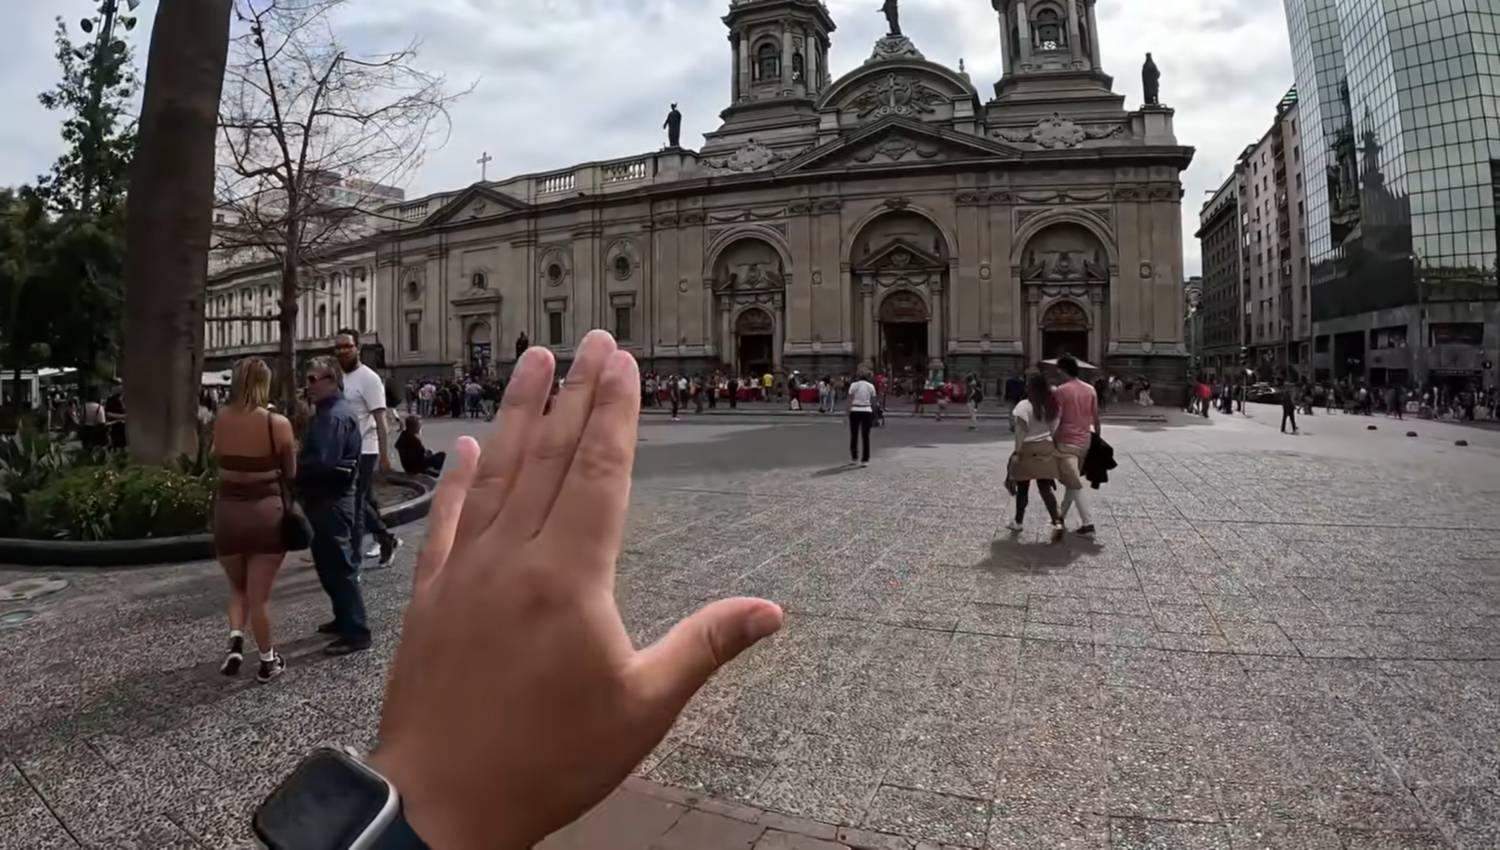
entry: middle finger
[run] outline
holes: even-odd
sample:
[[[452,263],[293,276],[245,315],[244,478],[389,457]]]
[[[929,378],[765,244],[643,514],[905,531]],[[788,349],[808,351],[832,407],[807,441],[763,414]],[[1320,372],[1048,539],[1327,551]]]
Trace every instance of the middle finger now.
[[[514,490],[492,527],[500,527],[505,541],[527,541],[539,533],[561,488],[593,406],[593,398],[606,365],[617,348],[613,338],[607,331],[595,330],[589,332],[581,343],[562,389],[555,398],[551,413],[528,434],[528,444]]]

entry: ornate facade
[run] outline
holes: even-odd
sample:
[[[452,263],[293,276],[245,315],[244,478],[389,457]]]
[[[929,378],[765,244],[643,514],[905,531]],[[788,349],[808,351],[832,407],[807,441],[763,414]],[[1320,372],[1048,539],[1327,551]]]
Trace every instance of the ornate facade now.
[[[700,151],[669,147],[650,154],[480,184],[390,207],[395,224],[374,238],[374,319],[386,366],[399,374],[444,372],[469,364],[506,370],[521,332],[565,361],[588,328],[607,327],[650,369],[799,369],[818,373],[851,371],[860,364],[920,373],[935,365],[997,377],[1065,351],[1122,372],[1145,374],[1159,385],[1180,383],[1186,355],[1182,331],[1181,173],[1193,156],[1172,134],[1172,110],[1154,105],[1129,112],[1100,68],[1093,0],[996,0],[1006,71],[986,100],[966,74],[927,60],[903,35],[882,37],[866,62],[836,80],[827,71],[834,22],[818,0],[735,0],[728,11],[730,102]]]

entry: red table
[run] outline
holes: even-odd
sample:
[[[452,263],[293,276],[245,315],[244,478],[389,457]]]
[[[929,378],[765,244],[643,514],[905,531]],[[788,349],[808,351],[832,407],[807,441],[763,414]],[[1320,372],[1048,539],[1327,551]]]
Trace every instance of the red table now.
[[[804,403],[817,403],[819,399],[818,396],[818,391],[816,386],[805,386],[799,388],[798,395],[800,401]]]

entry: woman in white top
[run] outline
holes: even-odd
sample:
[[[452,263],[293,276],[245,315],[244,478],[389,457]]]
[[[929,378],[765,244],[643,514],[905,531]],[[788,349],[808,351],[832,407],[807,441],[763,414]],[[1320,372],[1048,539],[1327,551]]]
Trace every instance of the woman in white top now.
[[[870,458],[870,432],[875,418],[874,405],[875,389],[868,379],[868,375],[861,373],[848,390],[850,445],[851,463],[859,462],[861,466],[867,466]],[[862,439],[862,453],[858,450]]]
[[[1007,526],[1013,533],[1022,530],[1025,512],[1029,501],[1029,483],[1034,480],[1051,519],[1054,542],[1062,537],[1063,527],[1054,491],[1054,481],[1057,476],[1058,464],[1053,439],[1053,431],[1058,419],[1058,408],[1050,385],[1041,374],[1032,374],[1027,383],[1027,397],[1018,402],[1012,412],[1015,447],[1009,462],[1008,481],[1014,482],[1015,517]]]

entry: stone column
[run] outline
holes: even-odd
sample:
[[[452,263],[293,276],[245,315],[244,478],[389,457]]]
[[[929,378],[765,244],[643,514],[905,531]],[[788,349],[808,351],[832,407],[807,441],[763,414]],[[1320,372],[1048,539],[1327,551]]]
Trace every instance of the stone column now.
[[[943,285],[937,282],[930,287],[930,311],[928,341],[928,355],[929,361],[942,358],[945,352],[943,343],[946,325],[945,317]]]
[[[782,54],[781,69],[782,83],[781,87],[783,91],[789,91],[794,88],[792,67],[793,47],[791,25],[790,21],[784,21],[782,25],[781,37],[782,47]]]
[[[738,71],[738,96],[736,100],[743,100],[748,97],[752,76],[750,63],[751,59],[748,41],[740,39],[737,44],[738,61],[737,65]]]
[[[1002,54],[1002,66],[1006,74],[1012,71],[1015,58],[1010,44],[1009,11],[1003,7],[997,13]]]
[[[1093,69],[1099,69],[1102,63],[1099,42],[1100,36],[1096,18],[1095,2],[1089,0],[1087,5],[1090,58]]]
[[[728,37],[731,48],[731,104],[736,103],[739,99],[741,81],[739,56],[740,50],[738,34],[731,33]]]
[[[785,327],[786,319],[786,305],[784,297],[779,304],[774,303],[771,305],[773,318],[773,373],[781,371],[786,335]]]
[[[1032,55],[1029,19],[1025,0],[1017,0],[1015,7],[1015,13],[1017,17],[1017,23],[1019,30],[1020,54],[1018,58],[1018,64],[1029,64]]]
[[[814,94],[821,88],[816,35],[804,32],[804,83],[808,94]]]
[[[874,303],[874,282],[868,278],[863,278],[858,283],[861,303],[863,334],[860,345],[861,363],[867,362],[873,366],[877,355],[876,341]]]
[[[731,323],[731,311],[727,302],[718,303],[720,333],[721,361],[731,364],[731,373],[739,376],[741,367],[738,361],[738,347]]]
[[[1070,53],[1074,60],[1082,59],[1079,49],[1079,22],[1077,4],[1078,0],[1065,0],[1067,7],[1067,22]]]

